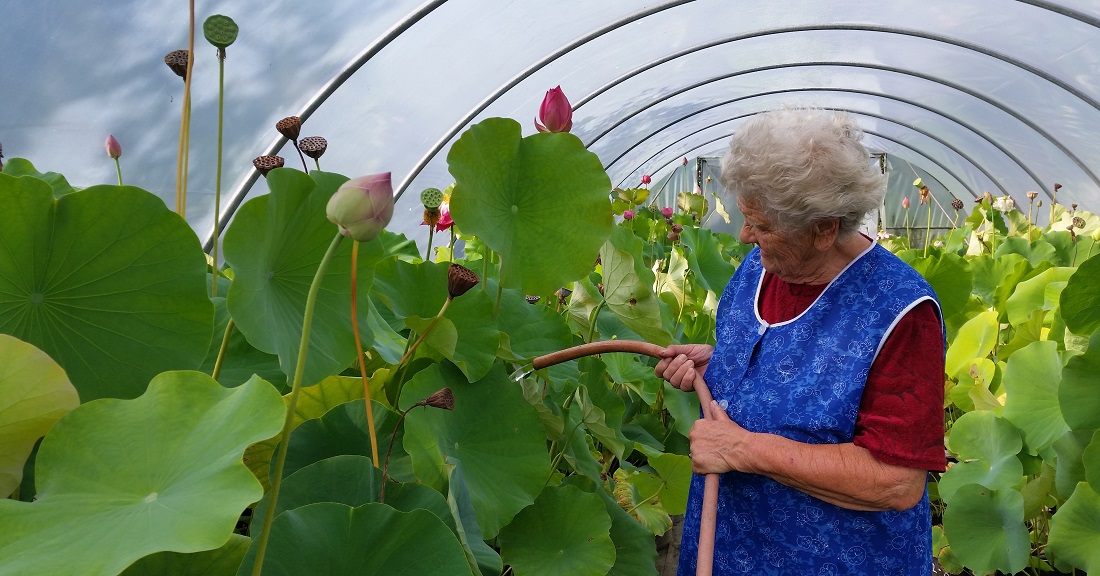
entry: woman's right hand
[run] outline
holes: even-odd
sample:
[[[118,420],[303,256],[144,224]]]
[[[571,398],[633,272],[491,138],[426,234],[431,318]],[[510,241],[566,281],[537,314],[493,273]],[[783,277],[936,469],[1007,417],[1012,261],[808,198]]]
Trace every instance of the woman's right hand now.
[[[686,391],[690,391],[694,389],[695,378],[703,376],[713,352],[713,346],[701,344],[670,345],[662,351],[661,358],[655,369],[656,375],[666,380],[676,388]]]

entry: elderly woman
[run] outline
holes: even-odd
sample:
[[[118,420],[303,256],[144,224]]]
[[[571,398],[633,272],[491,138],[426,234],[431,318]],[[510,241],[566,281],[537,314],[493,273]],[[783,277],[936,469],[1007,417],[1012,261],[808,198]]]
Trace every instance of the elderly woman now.
[[[857,229],[866,214],[880,206],[885,182],[861,143],[862,132],[847,114],[801,109],[786,109],[753,116],[734,136],[722,164],[722,182],[746,218],[740,241],[756,245],[726,287],[718,307],[716,345],[670,345],[655,371],[677,388],[690,391],[701,373],[715,398],[690,433],[691,466],[696,474],[721,473],[714,574],[891,574],[931,574],[931,518],[926,488],[927,470],[944,471],[943,426],[944,331],[934,291],[919,274]],[[680,575],[694,575],[703,477],[694,476],[680,557]]]

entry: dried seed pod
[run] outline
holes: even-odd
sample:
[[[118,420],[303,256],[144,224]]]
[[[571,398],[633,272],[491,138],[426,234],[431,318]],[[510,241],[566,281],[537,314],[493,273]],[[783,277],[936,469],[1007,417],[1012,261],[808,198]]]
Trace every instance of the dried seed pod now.
[[[318,136],[309,136],[301,139],[298,144],[298,148],[307,156],[313,159],[318,159],[324,154],[327,149],[327,142],[325,138]]]
[[[951,204],[953,209],[957,212],[964,208],[964,202],[960,199],[956,198],[953,199]]]
[[[188,50],[175,50],[167,54],[164,58],[165,64],[175,73],[182,78],[186,78],[189,56]]]
[[[1086,224],[1085,219],[1079,216],[1075,216],[1072,220],[1072,226],[1078,229],[1083,229]]]
[[[265,155],[257,157],[253,161],[253,165],[261,174],[265,176],[272,170],[276,168],[280,168],[284,166],[284,160],[282,157],[275,155]]]
[[[539,302],[541,298],[540,296],[534,295],[527,295],[526,294],[525,299],[529,304],[535,304]]]
[[[1071,210],[1075,212],[1078,206],[1078,204],[1077,203],[1073,203],[1072,205],[1071,203]]]
[[[461,265],[451,263],[448,270],[448,294],[452,299],[464,294],[480,282],[476,273],[469,269]]]
[[[678,233],[674,232],[670,232],[667,236],[668,240],[669,240],[674,243],[678,242],[680,240],[680,236]]]
[[[671,231],[676,234],[678,235],[682,232],[683,228],[682,224],[672,224],[671,227]]]
[[[420,199],[425,208],[430,209],[438,209],[442,204],[444,197],[443,193],[437,188],[430,187],[423,190],[420,195]]]
[[[426,406],[447,410],[454,410],[454,398],[452,390],[448,387],[444,387],[427,398],[417,403],[417,405]]]
[[[572,292],[572,290],[563,287],[559,289],[554,293],[558,296],[559,305],[564,305],[568,300]]]
[[[1063,186],[1059,183],[1055,182],[1053,188],[1056,192],[1058,190]]]
[[[286,138],[293,141],[297,141],[302,125],[300,118],[296,116],[291,116],[282,119],[276,123],[276,129]]]
[[[1043,202],[1041,199],[1037,201],[1036,206],[1038,207],[1042,207],[1043,203]]]
[[[1034,200],[1038,195],[1038,191],[1029,191],[1026,193],[1027,197],[1031,200]]]

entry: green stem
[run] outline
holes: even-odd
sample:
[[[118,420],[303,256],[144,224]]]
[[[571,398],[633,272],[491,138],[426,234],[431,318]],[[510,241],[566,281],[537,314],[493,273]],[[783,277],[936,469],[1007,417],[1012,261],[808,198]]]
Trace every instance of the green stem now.
[[[431,255],[431,251],[433,242],[435,229],[435,225],[429,223],[429,241],[427,245],[427,249],[425,257],[425,261],[432,261]]]
[[[412,344],[399,361],[397,365],[402,366],[408,358],[410,358],[416,349],[426,336],[434,327],[443,316],[445,312],[448,308],[452,301],[452,297],[448,297],[439,311],[428,326],[418,337],[416,341]]]
[[[927,215],[927,220],[925,241],[924,252],[924,257],[927,258],[928,254],[928,248],[930,244],[930,234],[931,220],[932,206],[931,202],[928,202]]]
[[[212,379],[217,380],[219,376],[228,347],[234,324],[233,320],[231,318],[227,324],[215,363],[211,375]]]
[[[118,184],[120,186],[124,185],[123,184],[121,173],[120,163],[119,158],[115,157],[114,161],[116,165],[116,169]]]
[[[223,141],[224,97],[224,70],[225,52],[224,48],[218,48],[219,70],[219,90],[218,113],[217,138],[216,178],[215,189],[214,216],[214,231],[212,239],[212,255],[214,272],[211,290],[212,298],[217,296],[217,274],[219,254],[218,250],[220,231],[220,188],[222,173]]]
[[[911,243],[911,236],[909,216],[909,209],[905,207],[905,223],[906,235],[907,243],[909,244],[909,248],[912,248]]]
[[[269,494],[269,504],[264,517],[257,547],[256,558],[252,572],[253,576],[260,576],[281,485],[286,458],[289,437],[292,428],[305,367],[305,362],[308,351],[310,332],[316,300],[326,271],[344,236],[337,233],[321,261],[308,291],[303,318],[302,333],[291,390],[287,403],[286,413],[276,453],[274,473]]]
[[[385,494],[385,488],[388,477],[388,465],[397,432],[407,413],[417,406],[416,404],[401,412],[399,419],[394,427],[386,452],[382,471],[383,473],[380,489],[379,502],[384,504]]]
[[[373,465],[377,468],[379,464],[378,453],[378,444],[375,429],[372,408],[372,401],[369,386],[369,382],[363,364],[365,357],[359,328],[357,306],[357,278],[359,241],[354,241],[351,258],[351,319],[357,354],[357,362],[363,387],[365,407],[372,452]]]
[[[590,328],[588,337],[587,341],[592,342],[595,336],[597,321],[600,310],[602,309],[606,302],[607,301],[601,300],[601,301],[593,312],[590,319]]]
[[[315,158],[315,164],[316,170],[320,171],[319,160],[319,158]]]
[[[1029,211],[1028,218],[1029,223],[1028,226],[1028,243],[1030,244],[1032,241],[1033,215],[1034,203],[1034,199],[1030,199]]]
[[[498,281],[498,287],[495,304],[494,303],[493,317],[496,318],[499,316],[499,311],[502,298],[503,284],[503,280],[501,277]]]

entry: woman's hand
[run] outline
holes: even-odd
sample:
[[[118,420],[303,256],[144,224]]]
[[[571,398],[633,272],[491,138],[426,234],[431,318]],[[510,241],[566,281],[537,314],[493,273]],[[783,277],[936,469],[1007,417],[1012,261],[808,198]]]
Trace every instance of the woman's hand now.
[[[738,455],[744,453],[751,434],[731,419],[716,401],[711,401],[708,405],[701,407],[707,412],[704,418],[697,420],[689,433],[690,449],[690,456],[692,460],[692,472],[696,474],[723,473],[734,470],[747,471],[745,466],[739,461]]]
[[[661,359],[655,369],[656,375],[666,380],[676,388],[686,391],[694,390],[694,382],[697,374],[700,378],[706,369],[713,352],[713,346],[698,344],[687,344],[685,345],[671,345],[663,350]]]

